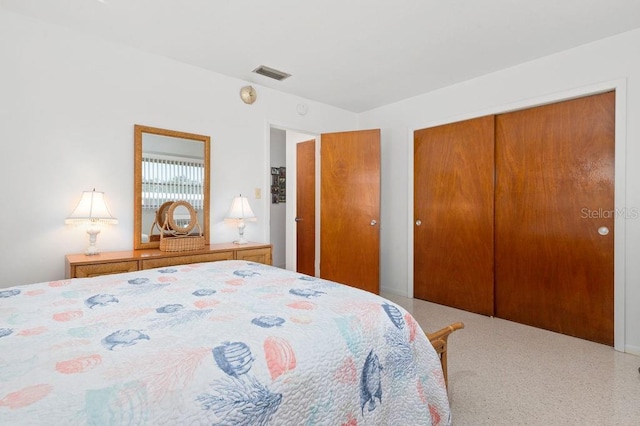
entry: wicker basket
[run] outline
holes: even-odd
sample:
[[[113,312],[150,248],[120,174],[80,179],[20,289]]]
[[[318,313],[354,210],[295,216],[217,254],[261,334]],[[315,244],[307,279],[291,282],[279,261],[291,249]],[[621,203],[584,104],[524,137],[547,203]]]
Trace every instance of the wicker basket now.
[[[177,201],[172,203],[167,207],[165,202],[160,210],[162,210],[163,222],[160,234],[160,244],[159,248],[161,251],[176,252],[198,250],[203,249],[205,245],[205,239],[202,235],[202,230],[198,222],[196,213],[193,207],[187,201]],[[185,227],[177,226],[174,220],[174,212],[176,208],[182,206],[188,209],[190,217],[189,224]],[[197,233],[192,232],[195,228],[199,229]],[[157,216],[157,220],[162,216]]]
[[[175,252],[197,250],[203,249],[205,245],[205,240],[203,236],[180,235],[163,237],[161,233],[159,249],[162,251]]]

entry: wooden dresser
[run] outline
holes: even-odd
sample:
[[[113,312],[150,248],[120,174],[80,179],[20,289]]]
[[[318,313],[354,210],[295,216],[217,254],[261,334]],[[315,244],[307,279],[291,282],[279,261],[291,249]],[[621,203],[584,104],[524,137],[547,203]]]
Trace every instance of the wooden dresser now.
[[[135,271],[160,267],[177,265],[225,260],[245,260],[272,265],[272,244],[251,243],[240,245],[231,243],[211,244],[200,250],[181,252],[166,252],[155,249],[135,250],[112,252],[106,252],[90,256],[83,254],[72,254],[66,255],[66,261],[65,272],[66,278],[79,278]]]

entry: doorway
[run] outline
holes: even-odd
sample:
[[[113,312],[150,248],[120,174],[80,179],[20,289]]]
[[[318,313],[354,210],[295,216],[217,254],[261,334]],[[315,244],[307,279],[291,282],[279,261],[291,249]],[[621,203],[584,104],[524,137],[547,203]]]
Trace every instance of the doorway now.
[[[287,270],[298,271],[297,258],[297,235],[296,222],[297,186],[296,182],[297,168],[297,145],[306,141],[319,139],[319,135],[307,132],[274,125],[270,125],[269,130],[270,140],[269,153],[269,183],[273,182],[272,173],[277,169],[284,176],[280,180],[284,179],[284,193],[274,193],[271,184],[268,198],[270,217],[269,227],[270,235],[270,241],[273,246],[273,265]],[[318,268],[317,255],[319,248],[315,243],[312,254],[315,272],[310,275],[317,275]],[[314,170],[314,175],[318,174]]]
[[[377,293],[379,289],[379,267],[380,247],[379,243],[380,177],[380,129],[375,129],[310,135],[270,126],[270,157],[269,172],[283,168],[277,164],[284,156],[286,160],[286,205],[284,209],[272,204],[270,211],[270,240],[274,245],[274,265],[288,269],[340,282]],[[299,263],[301,246],[296,240],[304,228],[295,220],[302,210],[299,205],[303,197],[296,197],[301,181],[297,168],[304,168],[315,182],[310,184],[315,187],[315,197],[309,201],[315,205],[309,211],[313,212],[314,229],[309,232],[315,240],[311,263],[308,252],[303,271]],[[298,149],[302,145],[312,145],[311,151]],[[304,154],[310,161],[301,159]],[[346,206],[358,206],[354,210]],[[282,236],[283,228],[285,237],[283,243]]]

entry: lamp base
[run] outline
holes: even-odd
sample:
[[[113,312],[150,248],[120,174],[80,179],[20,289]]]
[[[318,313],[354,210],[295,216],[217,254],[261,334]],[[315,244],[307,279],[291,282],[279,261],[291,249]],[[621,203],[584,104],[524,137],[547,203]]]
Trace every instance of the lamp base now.
[[[248,242],[244,237],[244,231],[246,224],[245,226],[244,220],[240,219],[238,223],[239,239],[232,242],[235,244],[240,244],[238,245],[247,244]]]
[[[93,223],[86,231],[89,236],[89,245],[85,251],[85,255],[91,256],[92,255],[97,255],[100,253],[96,245],[97,236],[100,232],[100,229]]]

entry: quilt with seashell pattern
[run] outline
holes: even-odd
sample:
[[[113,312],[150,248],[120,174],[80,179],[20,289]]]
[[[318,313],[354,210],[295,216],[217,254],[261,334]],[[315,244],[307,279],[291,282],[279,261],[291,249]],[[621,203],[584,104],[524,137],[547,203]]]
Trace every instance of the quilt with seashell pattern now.
[[[401,307],[377,295],[337,283],[257,263],[242,261],[222,261],[145,270],[122,274],[39,283],[0,290],[0,418],[2,424],[132,425],[189,424],[243,425],[448,425],[452,420],[440,360],[414,318]]]

